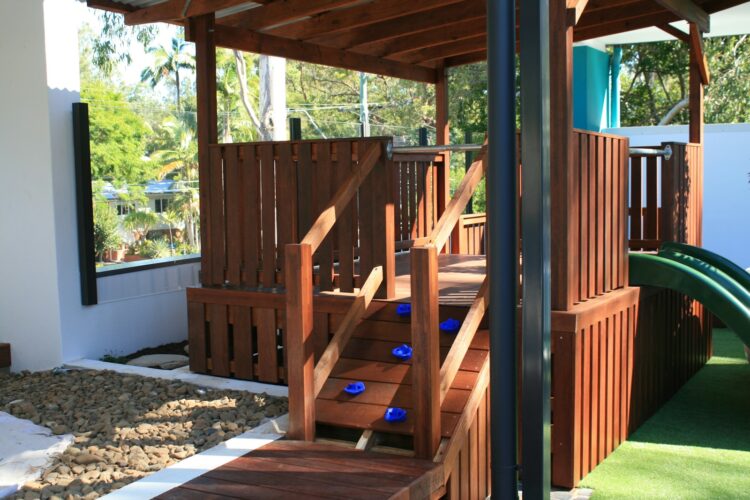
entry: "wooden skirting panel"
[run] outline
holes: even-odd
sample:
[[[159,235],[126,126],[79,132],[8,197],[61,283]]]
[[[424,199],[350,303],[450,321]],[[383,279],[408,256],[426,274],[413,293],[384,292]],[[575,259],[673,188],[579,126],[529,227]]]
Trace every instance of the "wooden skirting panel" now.
[[[444,498],[452,500],[463,499],[485,499],[490,493],[491,480],[490,467],[490,417],[489,388],[486,388],[484,397],[475,413],[474,418],[464,442],[452,463],[445,463],[446,494]]]
[[[660,289],[626,288],[603,296],[564,313],[553,312],[552,350],[553,354],[552,395],[552,481],[556,486],[573,487],[672,396],[709,359],[711,352],[711,318],[703,306],[675,292]]]

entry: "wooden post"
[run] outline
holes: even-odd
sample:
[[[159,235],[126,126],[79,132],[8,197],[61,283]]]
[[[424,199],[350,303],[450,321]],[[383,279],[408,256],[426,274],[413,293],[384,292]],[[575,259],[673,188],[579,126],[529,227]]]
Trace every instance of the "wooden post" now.
[[[438,78],[435,84],[436,116],[436,145],[442,145],[450,144],[449,95],[447,69],[441,66],[437,71]],[[444,156],[444,163],[439,168],[437,174],[437,184],[436,188],[437,196],[437,218],[439,219],[444,212],[450,200],[450,154],[446,152]],[[447,249],[443,252],[447,253]]]
[[[314,361],[313,342],[313,312],[312,253],[310,244],[286,244],[285,249],[286,298],[286,319],[289,402],[289,421],[288,438],[309,441],[314,440],[315,432]]]
[[[395,234],[393,180],[394,167],[392,161],[388,159],[385,149],[387,144],[383,142],[381,154],[378,161],[371,173],[375,189],[372,197],[374,204],[371,239],[373,247],[373,266],[383,266],[383,281],[375,296],[380,299],[392,299],[395,295]]]
[[[189,37],[194,40],[196,47],[196,71],[197,133],[199,168],[200,215],[201,265],[201,282],[205,284],[210,280],[211,272],[211,258],[209,212],[210,182],[209,167],[210,160],[209,145],[218,142],[217,106],[216,85],[216,45],[214,35],[214,13],[191,18]]]
[[[578,265],[578,178],[573,169],[573,148],[572,77],[573,27],[569,21],[565,0],[550,0],[550,80],[552,84],[550,90],[551,122],[550,133],[551,216],[552,240],[551,257],[552,272],[551,281],[551,305],[553,310],[568,310],[574,305],[576,298]]]
[[[690,43],[689,81],[689,143],[703,144],[704,126],[704,87],[700,70],[699,54],[694,44]],[[695,23],[690,23],[691,38],[696,37],[700,39],[702,35]]]
[[[414,419],[414,448],[417,457],[432,459],[437,451],[441,435],[440,420],[440,382],[439,377],[440,363],[438,319],[438,267],[436,246],[428,245],[424,247],[415,247],[411,249],[411,284],[412,306],[411,328],[413,352],[412,375],[413,379]]]

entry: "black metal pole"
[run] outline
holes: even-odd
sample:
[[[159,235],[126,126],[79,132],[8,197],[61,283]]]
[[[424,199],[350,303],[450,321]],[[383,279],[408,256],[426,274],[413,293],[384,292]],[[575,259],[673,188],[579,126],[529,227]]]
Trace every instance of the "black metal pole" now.
[[[89,119],[88,104],[84,103],[72,103],[73,119],[75,177],[77,204],[77,220],[79,265],[82,305],[96,305],[98,301],[96,266],[96,257],[94,243],[94,218],[93,214]]]
[[[522,307],[522,441],[522,486],[524,500],[547,500],[550,495],[550,340],[551,303],[550,280],[551,271],[550,256],[550,86],[549,63],[549,0],[522,0],[520,10],[521,141],[523,200],[522,209],[523,294]]]
[[[420,127],[418,131],[418,144],[421,146],[427,146],[428,144],[428,135],[427,128],[425,127]]]
[[[298,117],[293,117],[289,119],[290,136],[290,140],[296,141],[302,139],[301,124],[301,119]]]
[[[517,283],[518,278],[516,248],[517,242],[516,174],[515,141],[516,130],[515,121],[515,6],[513,0],[487,0],[488,125],[489,163],[487,177],[487,202],[489,243],[488,247],[491,306],[490,310],[491,402],[491,467],[492,497],[496,499],[515,500],[518,492],[517,443],[516,345]]]

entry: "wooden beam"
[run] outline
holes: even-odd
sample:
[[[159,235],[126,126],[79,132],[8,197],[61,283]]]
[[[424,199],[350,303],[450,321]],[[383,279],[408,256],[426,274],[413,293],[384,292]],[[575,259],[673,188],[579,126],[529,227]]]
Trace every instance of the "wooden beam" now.
[[[319,46],[311,43],[288,39],[227,26],[216,26],[216,41],[218,46],[244,51],[283,57],[306,62],[331,66],[422,82],[432,83],[436,82],[436,72],[432,69],[382,59],[362,54],[357,54],[338,49]]]
[[[672,12],[680,18],[688,21],[697,24],[702,32],[710,32],[710,20],[709,15],[702,7],[690,0],[653,0],[666,9]]]
[[[345,9],[330,11],[296,23],[293,23],[268,31],[275,35],[305,40],[321,36],[354,29],[384,21],[427,11],[442,6],[456,3],[460,0],[432,0],[428,2],[405,2],[401,0],[376,0]]]
[[[677,39],[686,43],[690,43],[690,35],[679,29],[675,27],[670,24],[664,24],[656,27],[676,38]]]
[[[567,0],[567,7],[570,12],[573,21],[573,25],[577,24],[580,18],[589,2],[589,0]]]
[[[698,67],[703,85],[708,85],[710,82],[710,73],[707,60],[705,55],[702,34],[695,23],[690,23],[690,34],[689,36],[690,40],[691,52],[694,53],[695,61]]]
[[[438,61],[445,58],[462,55],[480,50],[486,47],[486,35],[481,33],[471,37],[456,41],[452,41],[445,43],[390,57],[388,58],[394,60],[406,63],[419,64],[424,64],[433,61]]]
[[[447,70],[443,67],[438,68],[438,80],[435,85],[435,106],[436,112],[435,116],[436,128],[436,144],[441,145],[450,144],[449,90],[449,84]],[[437,176],[437,186],[436,190],[437,200],[437,215],[438,220],[442,217],[450,200],[450,153],[446,152],[442,165],[438,167]]]
[[[211,275],[210,212],[209,200],[211,191],[210,172],[210,154],[209,145],[218,143],[217,95],[216,90],[216,46],[214,36],[214,15],[208,15],[195,18],[191,21],[190,31],[195,40],[197,116],[197,134],[199,169],[200,211],[201,267],[201,283],[207,283]]]
[[[125,15],[125,25],[137,25],[150,23],[163,22],[214,13],[220,10],[248,3],[249,0],[169,0],[168,1],[133,11]]]
[[[696,144],[703,144],[704,128],[704,89],[697,52],[691,42],[690,47],[689,92],[689,142]],[[690,23],[691,39],[695,36],[700,36],[699,30],[696,24]]]
[[[354,51],[382,57],[402,54],[446,43],[453,42],[481,35],[486,34],[486,27],[482,18],[478,17],[420,32],[359,46],[354,49]]]
[[[486,61],[487,57],[487,51],[488,50],[484,49],[479,51],[464,55],[446,58],[443,62],[446,68],[453,67],[485,61]]]
[[[222,24],[258,31],[284,23],[292,20],[314,15],[340,7],[355,3],[358,0],[321,0],[317,1],[303,0],[277,0],[268,4],[222,18],[218,21]]]

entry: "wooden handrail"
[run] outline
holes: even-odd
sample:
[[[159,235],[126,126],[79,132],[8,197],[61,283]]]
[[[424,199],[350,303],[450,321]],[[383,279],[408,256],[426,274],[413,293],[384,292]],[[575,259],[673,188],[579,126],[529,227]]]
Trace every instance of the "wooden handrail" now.
[[[354,301],[347,312],[326,349],[315,367],[314,374],[314,396],[318,397],[334,366],[337,362],[346,345],[370,304],[383,279],[383,266],[376,266],[372,271],[356,296]]]
[[[472,164],[470,168],[465,175],[445,210],[431,233],[428,237],[422,238],[415,240],[415,246],[423,246],[428,243],[434,244],[439,252],[440,252],[451,236],[452,231],[462,213],[475,192],[477,186],[486,172],[486,144],[479,156]]]
[[[442,404],[456,376],[487,309],[489,302],[489,288],[488,279],[486,276],[476,296],[446,357],[440,370],[440,403]]]
[[[339,188],[327,206],[321,213],[300,243],[310,245],[314,254],[317,250],[353,197],[364,180],[376,164],[381,155],[381,146],[378,142],[369,146],[361,157],[357,168]]]

